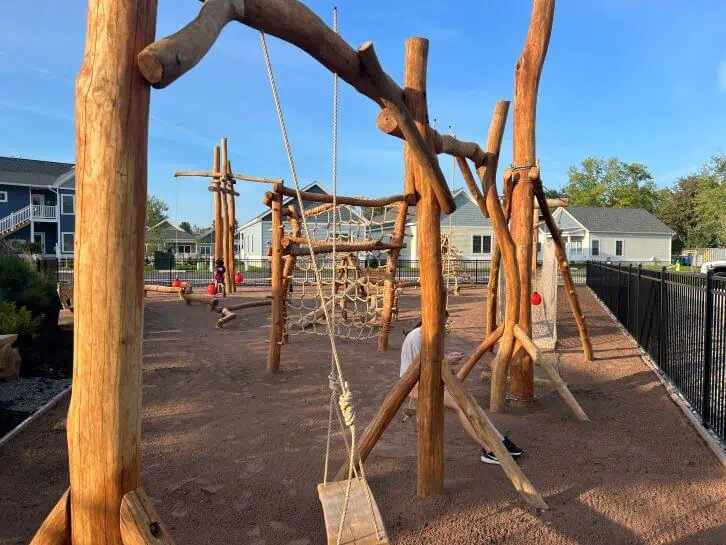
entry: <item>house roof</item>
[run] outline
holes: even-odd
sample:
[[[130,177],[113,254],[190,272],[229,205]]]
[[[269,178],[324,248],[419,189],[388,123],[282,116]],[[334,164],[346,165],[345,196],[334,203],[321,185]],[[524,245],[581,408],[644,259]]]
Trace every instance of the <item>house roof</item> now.
[[[592,232],[609,233],[675,234],[672,230],[652,214],[644,209],[636,208],[606,208],[573,206],[563,209],[563,213],[568,213],[587,230]]]
[[[74,170],[74,165],[70,163],[66,163],[9,157],[0,157],[0,184],[4,184],[30,186],[52,186],[63,177],[63,183],[64,183],[75,177],[68,174]]]
[[[196,242],[196,238],[191,234],[186,232],[177,225],[168,219],[165,219],[148,229],[148,231],[151,231],[159,229],[164,231],[164,239],[168,241],[189,242]]]

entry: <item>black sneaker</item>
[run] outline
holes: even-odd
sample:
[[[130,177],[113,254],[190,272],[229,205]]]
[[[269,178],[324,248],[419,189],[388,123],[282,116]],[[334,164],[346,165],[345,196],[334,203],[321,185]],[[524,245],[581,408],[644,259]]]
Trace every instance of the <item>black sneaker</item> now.
[[[500,464],[494,453],[483,449],[480,458],[481,462],[488,464],[496,465],[500,465]]]
[[[517,457],[523,455],[524,451],[512,441],[509,438],[508,434],[506,434],[503,439],[503,443],[512,457]]]

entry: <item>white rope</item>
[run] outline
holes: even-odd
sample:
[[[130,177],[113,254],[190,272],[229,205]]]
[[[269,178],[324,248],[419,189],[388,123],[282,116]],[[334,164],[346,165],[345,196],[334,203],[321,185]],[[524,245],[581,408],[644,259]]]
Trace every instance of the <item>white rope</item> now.
[[[322,310],[325,317],[335,370],[338,376],[338,382],[342,385],[342,389],[340,405],[344,415],[344,419],[351,433],[351,453],[349,459],[349,473],[343,511],[336,543],[340,545],[349,502],[353,470],[356,458],[356,439],[355,416],[352,398],[352,394],[348,388],[348,384],[344,379],[336,344],[333,326],[322,289],[322,278],[320,270],[317,264],[314,248],[308,227],[300,186],[277,89],[264,33],[260,31],[261,44],[280,127],[298,202],[300,206],[301,217],[308,244],[311,261],[315,276],[318,295],[322,306]],[[368,495],[377,538],[379,538],[379,531],[377,522],[370,498]],[[364,486],[368,487],[361,463],[361,473]]]

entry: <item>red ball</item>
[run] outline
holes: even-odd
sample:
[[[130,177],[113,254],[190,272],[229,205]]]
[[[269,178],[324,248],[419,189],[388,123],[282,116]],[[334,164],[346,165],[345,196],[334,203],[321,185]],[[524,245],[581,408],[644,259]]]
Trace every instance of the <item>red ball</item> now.
[[[207,288],[207,293],[210,295],[216,295],[217,291],[217,289],[214,283],[210,283]]]
[[[172,287],[178,288],[181,287],[181,282],[177,277],[176,279],[172,281]]]
[[[234,281],[236,285],[237,285],[241,284],[244,280],[244,279],[243,275],[239,272],[237,272],[234,278]]]
[[[537,292],[536,291],[532,293],[531,298],[531,303],[536,306],[537,305],[541,304],[542,300],[542,299],[541,295]]]

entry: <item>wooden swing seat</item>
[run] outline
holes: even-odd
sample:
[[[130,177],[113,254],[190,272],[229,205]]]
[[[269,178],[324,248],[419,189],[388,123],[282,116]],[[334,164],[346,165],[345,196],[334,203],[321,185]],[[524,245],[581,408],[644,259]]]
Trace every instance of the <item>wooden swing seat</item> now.
[[[366,495],[365,484],[360,478],[352,478],[349,504],[340,545],[390,545],[378,506],[370,491],[373,510],[372,514]],[[320,501],[323,508],[328,545],[336,545],[341,516],[343,511],[346,493],[347,481],[334,481],[327,484],[318,484],[317,489]],[[378,528],[379,540],[376,534],[376,524]],[[373,513],[375,517],[375,525],[372,517]]]

